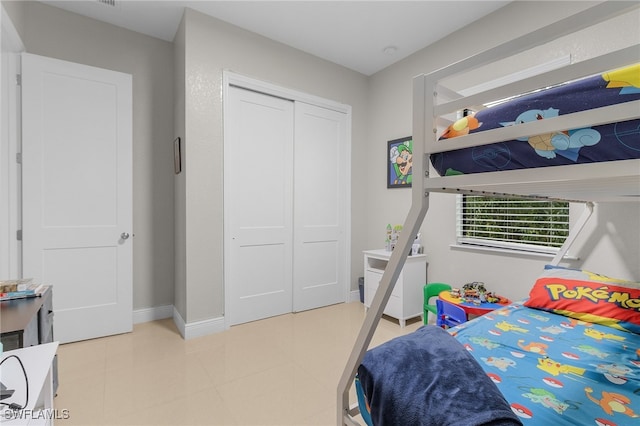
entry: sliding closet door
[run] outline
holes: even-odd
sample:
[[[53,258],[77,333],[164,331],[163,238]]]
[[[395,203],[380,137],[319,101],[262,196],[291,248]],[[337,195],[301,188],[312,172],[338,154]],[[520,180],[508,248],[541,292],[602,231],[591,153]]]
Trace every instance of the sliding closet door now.
[[[293,107],[293,102],[230,86],[227,112],[230,116],[225,118],[225,192],[225,224],[229,234],[225,251],[228,256],[226,275],[229,306],[226,313],[229,325],[237,324],[291,312],[292,308],[293,180]]]
[[[347,209],[346,197],[348,181],[349,151],[346,114],[296,101],[295,112],[295,151],[294,234],[294,311],[299,311],[345,302],[346,274],[347,267],[346,262],[345,213]]]

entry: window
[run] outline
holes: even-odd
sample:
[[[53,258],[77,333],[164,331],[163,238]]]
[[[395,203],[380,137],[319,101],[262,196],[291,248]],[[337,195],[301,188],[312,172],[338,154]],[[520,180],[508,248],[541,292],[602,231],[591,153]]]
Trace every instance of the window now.
[[[491,247],[542,253],[555,254],[567,238],[569,231],[569,202],[510,198],[512,199],[464,195],[458,195],[457,206],[457,244]],[[465,96],[477,93],[564,66],[571,63],[571,55],[566,55],[545,63],[460,91]]]
[[[507,198],[499,198],[465,195],[459,195],[457,202],[457,238],[459,244],[468,244],[554,254],[560,248],[569,234],[569,202]]]

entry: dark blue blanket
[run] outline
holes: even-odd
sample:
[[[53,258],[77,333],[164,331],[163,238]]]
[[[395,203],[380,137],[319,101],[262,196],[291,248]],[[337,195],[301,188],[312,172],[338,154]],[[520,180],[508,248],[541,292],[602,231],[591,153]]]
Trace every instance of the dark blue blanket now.
[[[359,381],[370,408],[371,419],[374,425],[473,426],[522,425],[499,390],[475,360],[460,343],[445,330],[434,326],[423,326],[415,332],[389,341],[367,352],[358,370]]]

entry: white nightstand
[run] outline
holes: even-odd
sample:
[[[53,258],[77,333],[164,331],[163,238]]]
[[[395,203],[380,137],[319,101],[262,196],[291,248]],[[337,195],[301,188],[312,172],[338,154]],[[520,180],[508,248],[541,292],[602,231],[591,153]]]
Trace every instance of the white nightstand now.
[[[426,255],[420,254],[408,257],[385,308],[384,314],[399,320],[400,326],[404,327],[407,319],[423,315],[423,288],[426,283],[426,272],[427,266]],[[364,304],[367,310],[370,306],[392,252],[382,250],[364,250]]]

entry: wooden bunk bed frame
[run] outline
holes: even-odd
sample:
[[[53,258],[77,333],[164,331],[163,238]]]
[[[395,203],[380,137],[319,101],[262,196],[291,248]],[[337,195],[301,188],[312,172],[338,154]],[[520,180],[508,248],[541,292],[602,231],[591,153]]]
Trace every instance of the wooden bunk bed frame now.
[[[640,46],[636,45],[587,60],[494,89],[437,105],[436,100],[439,89],[451,96],[451,91],[439,85],[440,80],[462,72],[466,72],[525,51],[638,8],[638,3],[606,1],[574,15],[426,75],[418,75],[413,82],[413,133],[414,149],[412,201],[398,244],[391,257],[357,338],[338,385],[337,412],[337,425],[360,425],[354,418],[359,412],[358,405],[349,401],[349,392],[358,368],[370,344],[376,328],[414,240],[429,208],[429,196],[431,192],[493,196],[511,196],[583,202],[587,202],[587,210],[572,229],[567,240],[551,263],[558,265],[593,211],[593,202],[636,202],[640,200],[640,160],[635,159],[610,162],[547,167],[541,172],[539,168],[443,177],[429,177],[430,154],[568,129],[640,118],[640,100],[557,117],[458,137],[445,143],[438,143],[437,128],[442,116],[466,108],[470,105],[479,105],[488,99],[500,99],[624,66],[640,61]]]

